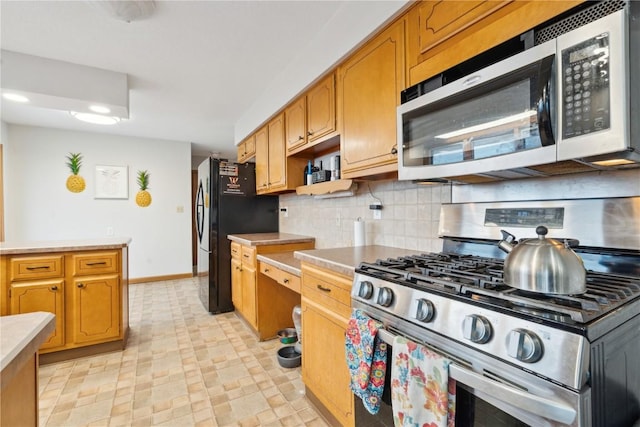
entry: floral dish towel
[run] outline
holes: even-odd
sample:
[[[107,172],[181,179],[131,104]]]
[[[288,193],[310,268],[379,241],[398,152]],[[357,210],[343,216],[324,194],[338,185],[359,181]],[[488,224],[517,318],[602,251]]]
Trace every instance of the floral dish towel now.
[[[391,394],[395,427],[455,427],[455,380],[449,379],[448,368],[450,361],[444,357],[431,351],[424,346],[415,343],[397,335],[393,343],[393,355],[391,371]]]
[[[351,377],[351,389],[357,397],[361,398],[366,409],[372,414],[377,414],[380,408],[380,404],[385,382],[387,352],[387,345],[377,338],[377,330],[383,326],[380,322],[370,318],[360,310],[354,309],[348,324],[345,339],[345,347],[347,363]]]

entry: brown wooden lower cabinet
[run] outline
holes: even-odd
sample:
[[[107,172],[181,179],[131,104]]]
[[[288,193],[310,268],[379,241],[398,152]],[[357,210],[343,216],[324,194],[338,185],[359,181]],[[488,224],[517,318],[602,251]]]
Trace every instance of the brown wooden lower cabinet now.
[[[350,377],[346,363],[344,350],[345,332],[350,315],[350,300],[351,278],[302,262],[302,343],[303,347],[302,368],[302,378],[306,387],[338,423],[344,426],[353,426],[355,422],[354,417],[354,399],[349,387]]]
[[[56,327],[52,334],[39,350],[42,361],[55,361],[105,351],[124,348],[129,328],[128,309],[128,247],[117,249],[47,253],[32,253],[1,256],[0,265],[4,267],[0,274],[0,286],[3,302],[1,315],[21,314],[39,311],[50,312],[56,316]]]
[[[314,249],[314,241],[291,243],[256,245],[240,244],[232,240],[231,245],[231,275],[232,299],[236,311],[252,328],[260,340],[275,338],[278,329],[293,326],[292,317],[292,307],[299,303],[300,295],[283,284],[278,283],[279,275],[274,278],[259,271],[257,255],[308,249]]]

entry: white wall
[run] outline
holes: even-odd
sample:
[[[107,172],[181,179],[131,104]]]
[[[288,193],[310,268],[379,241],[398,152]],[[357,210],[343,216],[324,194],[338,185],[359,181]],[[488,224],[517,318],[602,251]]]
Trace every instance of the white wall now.
[[[407,5],[408,0],[381,0],[377,1],[344,1],[341,5],[341,13],[336,13],[316,35],[312,43],[300,51],[292,54],[291,62],[285,66],[280,74],[264,90],[236,123],[234,131],[234,138],[236,145],[274,113],[286,104],[297,94],[354,50],[370,35],[386,23],[391,21]],[[357,21],[350,18],[354,16],[358,16]]]
[[[3,138],[5,161],[5,241],[23,241],[98,238],[107,236],[109,227],[113,229],[113,236],[132,237],[130,249],[130,278],[138,278],[191,273],[191,155],[189,143],[60,130],[8,124],[6,134]],[[94,199],[95,165],[128,166],[128,200]],[[83,156],[83,164],[80,173],[88,184],[84,192],[75,194],[68,191],[64,183],[70,173],[65,163],[68,152],[80,152]],[[150,174],[150,192],[154,200],[148,208],[140,208],[134,203],[137,190],[136,175],[137,170],[148,170]],[[178,213],[179,207],[183,208],[183,213]]]

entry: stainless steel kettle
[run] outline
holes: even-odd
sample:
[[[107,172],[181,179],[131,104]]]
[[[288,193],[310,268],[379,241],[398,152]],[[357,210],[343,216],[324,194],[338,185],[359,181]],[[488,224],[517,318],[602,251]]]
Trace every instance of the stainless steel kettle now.
[[[501,229],[503,239],[498,243],[499,248],[508,253],[504,265],[504,283],[515,288],[536,293],[569,295],[570,294],[580,294],[586,292],[586,271],[582,260],[570,247],[579,245],[576,239],[566,239],[562,243],[556,240],[544,238],[549,231],[545,226],[537,226],[536,231],[538,238],[524,239],[514,245],[515,236]]]

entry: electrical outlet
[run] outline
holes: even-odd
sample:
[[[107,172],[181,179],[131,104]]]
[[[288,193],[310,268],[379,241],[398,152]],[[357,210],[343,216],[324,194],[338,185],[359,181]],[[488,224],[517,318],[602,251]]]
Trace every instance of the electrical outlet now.
[[[176,212],[179,213],[184,213],[184,206],[177,206],[176,208]]]
[[[288,218],[288,207],[281,207],[280,210],[281,215],[286,218],[287,216]]]
[[[382,219],[382,209],[383,207],[381,203],[376,203],[369,205],[369,209],[373,211],[373,219],[377,220]]]
[[[113,236],[114,234],[114,228],[110,226],[108,228],[107,226],[106,235],[109,236]]]

